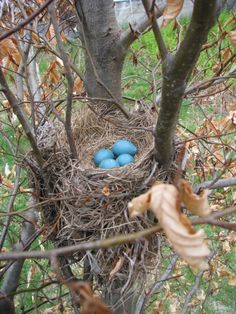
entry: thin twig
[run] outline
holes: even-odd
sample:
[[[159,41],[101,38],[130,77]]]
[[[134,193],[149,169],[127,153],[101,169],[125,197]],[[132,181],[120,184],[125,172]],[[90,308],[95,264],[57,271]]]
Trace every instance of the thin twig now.
[[[147,0],[142,0],[143,5],[145,9],[147,15],[150,20],[152,27],[153,32],[160,52],[161,59],[164,60],[168,54],[168,50],[167,49],[163,38],[161,33],[160,29],[156,20],[156,16],[154,12],[154,5],[152,6],[153,8],[149,8]],[[153,3],[155,3],[155,0],[154,1]]]
[[[180,313],[183,314],[187,313],[189,305],[190,302],[192,298],[196,292],[199,287],[201,280],[205,272],[205,269],[204,271],[200,271],[197,275],[195,279],[195,281],[191,289],[188,293],[185,299],[185,301],[182,309]],[[215,252],[212,253],[208,260],[210,261],[213,257],[215,254]]]
[[[25,20],[17,25],[15,28],[13,28],[7,32],[0,36],[0,41],[1,41],[10,36],[21,29],[32,21],[45,9],[55,0],[47,0],[42,6],[31,15]]]
[[[153,285],[148,291],[143,293],[138,299],[134,314],[139,314],[144,313],[144,308],[151,296],[165,283],[169,276],[171,274],[176,263],[178,258],[179,257],[175,254],[168,265],[161,277]]]
[[[71,65],[68,57],[64,49],[62,41],[59,30],[59,26],[57,20],[54,4],[51,4],[48,10],[50,15],[56,38],[58,46],[64,66],[65,74],[68,83],[67,92],[66,116],[65,121],[65,128],[69,145],[70,146],[71,154],[73,159],[78,159],[78,156],[76,147],[75,142],[73,137],[73,133],[71,124],[72,110],[73,96],[74,80],[73,76],[71,72]]]
[[[17,193],[19,186],[20,177],[21,167],[18,165],[17,164],[16,170],[16,174],[13,191],[6,209],[6,214],[8,214],[12,211],[13,205],[15,201],[17,194]],[[11,215],[8,215],[2,231],[1,233],[0,240],[0,252],[2,248],[3,247],[6,235],[8,230],[9,230],[9,226],[11,219]]]
[[[36,159],[40,167],[42,167],[44,162],[40,151],[28,120],[24,113],[23,109],[20,107],[18,101],[11,90],[10,89],[6,80],[3,73],[2,69],[0,67],[0,83],[2,87],[2,90],[9,103],[12,108],[13,112],[15,113],[21,124],[30,143],[34,153]]]
[[[209,189],[217,189],[226,187],[235,186],[236,186],[236,177],[230,177],[232,178],[222,179],[221,179],[216,182],[213,180],[206,181],[201,183],[194,188],[194,191],[198,191],[200,188],[204,189],[208,188]]]

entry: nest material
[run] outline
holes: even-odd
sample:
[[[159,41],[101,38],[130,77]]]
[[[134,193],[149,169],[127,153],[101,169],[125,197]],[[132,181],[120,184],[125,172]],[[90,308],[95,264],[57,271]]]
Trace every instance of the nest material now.
[[[65,134],[61,126],[53,127],[49,125],[40,130],[40,143],[44,148],[45,154],[51,154],[48,163],[48,170],[53,188],[53,192],[65,199],[57,203],[57,210],[60,215],[60,227],[57,231],[56,240],[58,246],[110,238],[117,235],[123,235],[140,231],[153,225],[153,219],[147,216],[131,220],[128,215],[127,204],[132,198],[144,192],[157,180],[162,176],[159,172],[153,156],[154,140],[152,130],[156,120],[156,114],[150,109],[132,113],[132,117],[129,121],[118,115],[107,122],[88,109],[82,109],[73,119],[73,128],[79,157],[77,161],[72,161],[69,157],[69,150]],[[110,273],[119,257],[124,257],[124,263],[115,278],[120,275],[125,279],[126,287],[140,274],[140,270],[149,266],[153,267],[153,260],[157,257],[158,238],[156,234],[147,241],[143,240],[135,243],[118,246],[107,250],[99,250],[89,254],[90,267],[92,272],[107,283]],[[135,163],[124,167],[104,170],[95,167],[93,160],[94,153],[101,148],[111,148],[117,139],[129,139],[138,146],[138,152],[135,158]],[[75,256],[76,261],[81,261],[86,253],[78,252]],[[54,151],[52,155],[52,146]]]

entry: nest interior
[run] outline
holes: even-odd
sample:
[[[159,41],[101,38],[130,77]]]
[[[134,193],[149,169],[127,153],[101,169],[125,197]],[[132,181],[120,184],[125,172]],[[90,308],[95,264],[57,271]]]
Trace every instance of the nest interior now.
[[[147,215],[133,220],[129,218],[127,207],[129,201],[134,197],[144,192],[157,180],[164,176],[158,169],[153,156],[154,140],[152,130],[157,118],[155,113],[149,108],[133,112],[130,119],[126,120],[120,115],[109,118],[103,119],[87,108],[83,108],[73,117],[73,128],[79,157],[77,161],[71,160],[65,132],[60,124],[48,124],[39,130],[39,141],[48,159],[48,170],[53,191],[61,200],[56,205],[57,212],[60,217],[55,239],[58,246],[104,239],[119,235],[125,235],[134,232],[140,231],[153,225],[153,218]],[[78,262],[82,261],[87,255],[90,265],[90,271],[107,283],[110,276],[111,271],[119,258],[123,257],[122,266],[111,281],[121,278],[125,278],[125,290],[141,274],[141,270],[147,271],[148,266],[153,268],[158,255],[157,249],[159,241],[158,236],[154,235],[148,240],[143,240],[118,246],[105,250],[99,250],[91,252],[77,252],[73,258]],[[111,148],[117,139],[129,139],[137,145],[138,151],[133,164],[124,167],[104,170],[95,167],[93,160],[94,153],[101,148]]]

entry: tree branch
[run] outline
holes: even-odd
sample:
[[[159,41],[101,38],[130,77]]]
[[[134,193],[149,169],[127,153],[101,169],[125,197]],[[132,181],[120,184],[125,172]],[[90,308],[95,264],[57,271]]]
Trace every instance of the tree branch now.
[[[223,188],[225,187],[236,186],[236,177],[231,177],[233,178],[221,179],[219,180],[213,184],[212,184],[214,180],[211,180],[203,182],[196,186],[193,190],[195,191],[199,191],[199,189],[207,189],[205,188],[214,189]]]
[[[0,312],[4,314],[7,305],[10,310],[9,314],[15,313],[13,304],[13,295],[17,288],[19,283],[21,271],[24,263],[24,259],[19,259],[13,263],[8,269],[5,276],[1,291],[3,298],[0,297]],[[14,246],[14,250],[20,252],[24,249],[24,246],[32,236],[35,231],[35,226],[38,219],[38,215],[35,209],[31,209],[26,215],[26,220],[23,224],[23,226],[19,242]]]
[[[196,0],[194,3],[193,15],[185,37],[177,51],[175,56],[167,56],[163,63],[163,81],[161,97],[161,103],[159,115],[155,133],[155,140],[156,158],[159,163],[164,169],[168,169],[173,157],[174,151],[174,139],[180,106],[183,98],[186,87],[186,83],[193,69],[201,50],[202,45],[206,40],[210,29],[214,24],[217,13],[217,0],[211,0],[207,1],[201,0]]]
[[[206,271],[204,270],[205,271],[200,271],[197,275],[195,279],[195,281],[191,288],[191,289],[188,293],[185,298],[184,304],[182,308],[180,313],[183,314],[187,313],[189,305],[190,302],[192,298],[196,292],[199,287],[201,280],[203,276]],[[215,254],[216,253],[212,253],[208,260],[210,261],[213,257]]]
[[[0,41],[4,40],[5,39],[21,29],[32,21],[45,9],[55,0],[47,0],[42,6],[31,15],[25,20],[17,25],[15,28],[13,28],[7,32],[0,36]]]
[[[154,283],[150,289],[146,292],[141,295],[138,300],[137,303],[134,314],[140,314],[144,313],[144,307],[147,303],[150,298],[166,281],[172,272],[178,259],[178,255],[175,254],[168,265],[164,272],[161,276],[159,280]]]
[[[16,176],[14,184],[14,189],[13,187],[12,193],[7,206],[6,212],[7,214],[11,212],[16,198],[18,189],[19,189],[20,173],[21,169],[19,165],[17,165],[16,170]],[[4,244],[5,239],[7,232],[8,231],[11,219],[11,215],[8,215],[2,231],[0,237],[0,251],[1,251]]]
[[[137,39],[139,35],[145,31],[151,24],[151,22],[147,15],[145,14],[138,20],[140,21],[134,22],[134,23],[130,28],[130,29],[122,33],[120,40],[120,44],[126,51],[132,43]],[[158,8],[158,10],[155,10],[155,18],[157,19],[162,16],[163,12],[164,12],[165,4],[162,3]]]
[[[161,58],[163,60],[165,59],[168,54],[168,50],[167,49],[161,33],[160,29],[156,20],[156,17],[154,11],[154,6],[153,6],[150,8],[148,0],[142,0],[143,5],[145,9],[147,15],[150,21],[155,38],[157,44],[160,52]],[[154,0],[154,2],[155,4],[155,0]]]
[[[4,253],[0,254],[0,261],[7,260],[15,260],[29,258],[41,259],[43,258],[50,259],[54,256],[71,256],[75,252],[80,250],[83,251],[95,249],[105,249],[109,248],[126,243],[138,240],[151,235],[158,232],[162,231],[162,228],[158,225],[157,225],[150,228],[136,233],[132,233],[128,235],[120,235],[109,239],[93,241],[93,242],[84,243],[46,251],[19,252],[14,252]],[[213,214],[203,218],[199,218],[191,220],[192,225],[205,224],[214,224],[213,221],[218,222],[217,219],[230,215],[236,212],[236,205],[227,209]]]
[[[2,86],[2,90],[9,103],[20,122],[29,141],[33,150],[36,159],[40,167],[42,167],[44,162],[40,151],[37,145],[37,143],[28,120],[25,116],[24,112],[23,111],[20,107],[16,98],[10,89],[5,78],[1,66],[0,68],[0,83]]]
[[[48,9],[52,24],[54,29],[57,42],[58,46],[64,66],[65,71],[65,75],[68,83],[67,92],[66,116],[65,121],[65,128],[69,145],[70,146],[71,154],[73,159],[78,159],[78,156],[73,135],[73,133],[71,123],[72,112],[73,94],[74,80],[73,76],[71,72],[71,65],[68,57],[64,49],[62,41],[59,30],[59,26],[57,20],[54,4],[51,4]]]

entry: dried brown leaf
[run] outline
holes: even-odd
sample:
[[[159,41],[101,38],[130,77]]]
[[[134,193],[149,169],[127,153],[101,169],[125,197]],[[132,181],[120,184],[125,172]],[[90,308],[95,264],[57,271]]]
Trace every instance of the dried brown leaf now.
[[[228,46],[224,51],[223,54],[223,58],[225,64],[230,58],[232,54],[231,51],[231,50]]]
[[[80,314],[90,314],[92,313],[95,314],[112,314],[112,313],[111,309],[102,302],[98,296],[94,295],[93,291],[89,283],[85,282],[77,282],[71,286],[73,290],[78,290],[80,294],[82,307]]]
[[[47,31],[46,36],[47,40],[49,41],[51,45],[56,46],[57,42],[55,37],[55,33],[54,29],[52,25],[51,24]]]
[[[232,31],[230,32],[229,33],[229,37],[233,45],[235,50],[236,50],[236,31]]]
[[[188,182],[184,180],[180,180],[180,193],[182,202],[183,202],[188,210],[197,215],[202,216],[206,216],[210,214],[211,210],[208,201],[208,190],[204,190],[198,195],[194,194],[191,187]]]
[[[178,16],[182,9],[184,2],[184,0],[167,0],[166,8],[165,9],[163,13],[163,20],[162,27],[164,27],[169,24],[169,22],[176,18]]]
[[[102,190],[102,192],[105,196],[109,196],[110,194],[110,190],[108,186],[104,186]]]
[[[121,258],[120,256],[118,260],[115,265],[115,266],[110,273],[109,280],[110,281],[119,271],[123,265],[124,261],[124,257],[122,255]]]
[[[150,205],[151,191],[148,191],[148,192],[137,197],[132,200],[132,202],[129,202],[128,206],[130,215],[132,217],[134,217],[144,213],[149,209],[150,209]]]
[[[83,81],[78,77],[77,77],[74,82],[74,91],[77,93],[81,93],[83,90]]]
[[[168,239],[176,252],[191,266],[203,270],[208,269],[208,263],[206,262],[206,258],[210,253],[209,249],[204,241],[205,235],[203,230],[195,231],[188,218],[181,213],[180,208],[180,196],[176,187],[169,184],[160,184],[152,187],[149,192],[133,199],[129,204],[129,211],[132,217],[143,213],[149,208],[153,211],[166,234]]]

